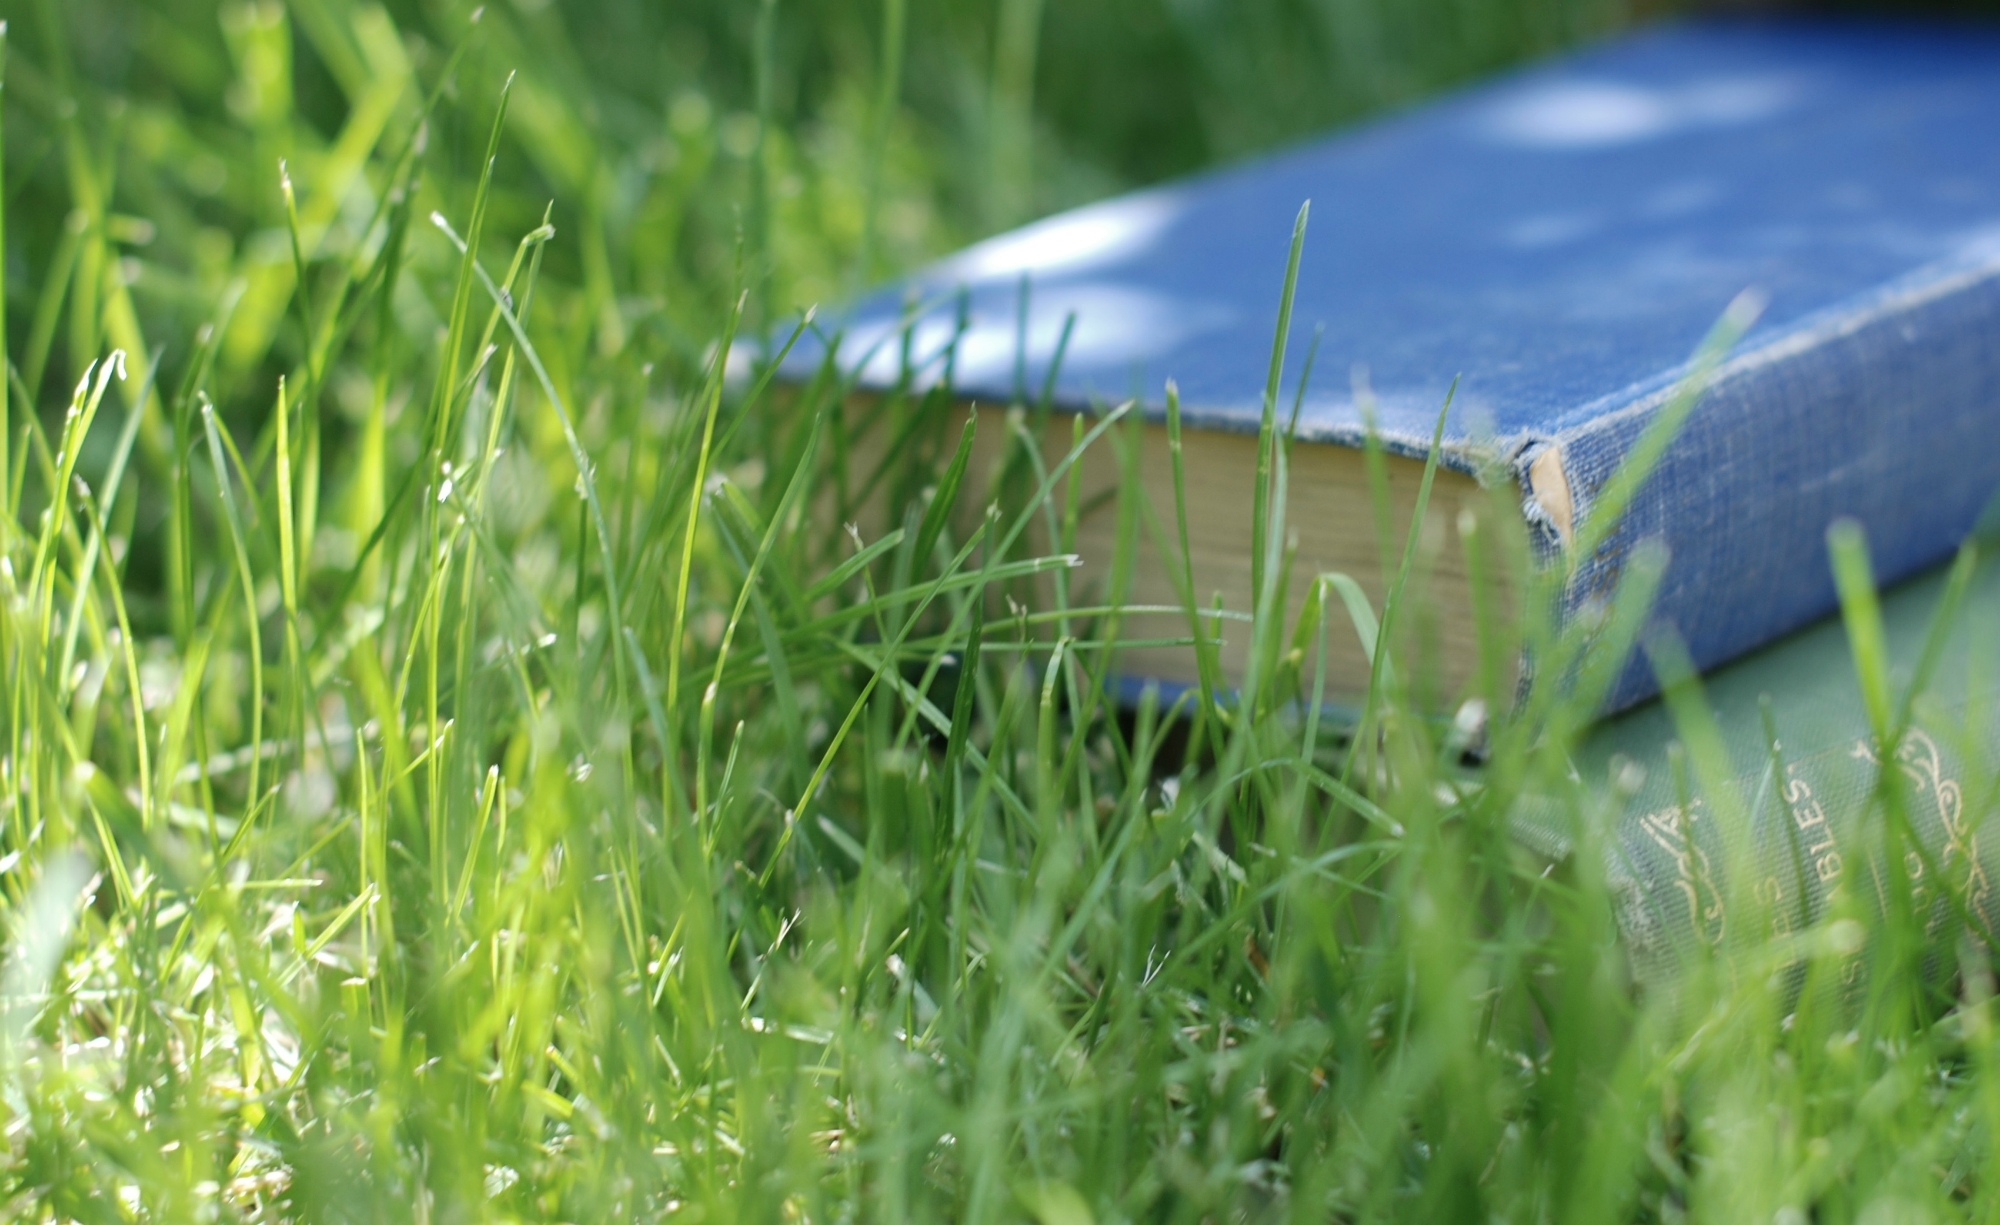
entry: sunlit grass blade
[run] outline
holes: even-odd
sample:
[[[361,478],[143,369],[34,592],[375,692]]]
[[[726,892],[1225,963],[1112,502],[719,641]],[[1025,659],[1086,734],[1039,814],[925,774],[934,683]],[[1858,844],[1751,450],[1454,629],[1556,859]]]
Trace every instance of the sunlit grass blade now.
[[[228,458],[235,458],[240,467],[240,456],[225,457],[226,434],[217,419],[212,403],[202,396],[199,407],[213,474],[235,564],[234,578],[243,600],[243,627],[248,639],[250,670],[250,744],[262,746],[264,693],[262,648],[256,584],[244,526],[232,488],[232,469]],[[260,772],[261,754],[254,754],[249,768],[242,828],[231,839],[232,851],[250,826],[262,798]],[[218,856],[218,870],[224,856]]]
[[[1274,454],[1279,442],[1277,422],[1278,402],[1310,206],[1310,200],[1301,204],[1294,225],[1284,279],[1258,430],[1257,473],[1252,499],[1251,584],[1254,599],[1263,597],[1267,547],[1266,537]]]

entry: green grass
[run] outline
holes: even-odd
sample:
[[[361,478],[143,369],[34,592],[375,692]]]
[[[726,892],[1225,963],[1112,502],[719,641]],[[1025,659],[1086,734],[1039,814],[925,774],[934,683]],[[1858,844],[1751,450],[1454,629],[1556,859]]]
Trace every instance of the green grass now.
[[[1240,693],[1113,709],[1100,692],[1119,635],[1191,638],[1212,620],[1123,611],[1118,589],[1072,589],[1062,556],[1074,486],[1025,446],[996,487],[932,396],[891,395],[867,428],[914,433],[879,475],[887,522],[850,537],[866,475],[833,376],[787,394],[722,377],[726,339],[1027,214],[1263,145],[1617,23],[1614,4],[1317,3],[1052,5],[497,3],[475,27],[454,3],[6,4],[6,418],[0,549],[0,882],[9,933],[0,1000],[0,1204],[18,1220],[1429,1221],[1900,1221],[1999,1216],[2000,1096],[1988,972],[1939,973],[1895,913],[1857,991],[1788,990],[1787,959],[1835,976],[1855,950],[1852,924],[1690,966],[1671,986],[1634,987],[1600,865],[1619,790],[1569,776],[1567,751],[1640,626],[1650,571],[1641,558],[1594,644],[1535,615],[1562,576],[1534,569],[1501,507],[1473,535],[1529,615],[1488,619],[1490,760],[1468,773],[1427,669],[1424,542],[1388,540],[1397,593],[1371,610],[1342,577],[1297,573],[1284,546],[1284,438],[1266,430],[1260,599],[1242,622],[1258,661]],[[1380,642],[1358,753],[1316,711],[1326,641]],[[1508,815],[1526,792],[1555,799],[1577,849],[1551,867],[1508,836]],[[1675,684],[1698,779],[1724,778],[1692,679]],[[1843,537],[1836,556],[1854,624],[1872,615],[1865,551]],[[1901,711],[1878,651],[1857,650],[1873,709]],[[1523,644],[1544,664],[1518,704],[1498,680]],[[1119,504],[1129,544],[1185,510]],[[1104,416],[1088,443],[1129,456],[1131,419]],[[1303,620],[1281,623],[1286,587],[1314,592]]]

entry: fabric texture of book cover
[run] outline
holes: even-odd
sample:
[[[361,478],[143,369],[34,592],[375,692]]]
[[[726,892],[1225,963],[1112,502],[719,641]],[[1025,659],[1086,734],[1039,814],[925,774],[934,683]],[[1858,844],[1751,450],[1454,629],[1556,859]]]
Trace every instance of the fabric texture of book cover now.
[[[1861,520],[1884,580],[1911,574],[1948,553],[1972,526],[2000,478],[2000,30],[1971,25],[1803,20],[1707,20],[1657,27],[1266,159],[1063,214],[985,242],[830,315],[787,362],[795,375],[814,369],[832,343],[864,387],[947,378],[963,398],[1005,403],[1052,376],[1057,405],[1076,410],[1132,398],[1157,417],[1167,377],[1178,382],[1191,426],[1256,430],[1291,222],[1302,201],[1313,202],[1289,345],[1295,358],[1319,332],[1318,377],[1304,392],[1300,439],[1356,445],[1366,432],[1365,400],[1389,449],[1422,455],[1455,375],[1443,462],[1472,474],[1514,473],[1530,524],[1549,550],[1563,549],[1636,438],[1667,402],[1700,339],[1741,290],[1758,289],[1768,301],[1622,522],[1593,557],[1578,559],[1578,601],[1606,589],[1639,539],[1661,539],[1670,558],[1656,607],[1705,669],[1829,611],[1836,602],[1821,536],[1835,516]],[[1651,670],[1635,662],[1609,699],[1622,708],[1654,691]]]

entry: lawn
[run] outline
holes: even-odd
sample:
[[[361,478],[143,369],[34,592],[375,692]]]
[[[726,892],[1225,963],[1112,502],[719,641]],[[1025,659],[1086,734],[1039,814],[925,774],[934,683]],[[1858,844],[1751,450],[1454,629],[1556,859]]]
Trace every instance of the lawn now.
[[[1117,581],[1071,590],[1067,461],[1019,445],[1002,480],[969,468],[945,393],[892,393],[866,414],[843,410],[839,373],[776,388],[752,355],[784,343],[801,311],[1056,207],[1244,155],[1621,26],[1636,15],[1614,0],[999,0],[991,2],[450,0],[5,0],[5,429],[0,431],[0,907],[0,1203],[9,1219],[105,1221],[1540,1221],[1910,1222],[2000,1215],[2000,1079],[1984,958],[1934,953],[1908,908],[1859,945],[1853,924],[1730,946],[1650,979],[1627,964],[1602,845],[1624,799],[1614,780],[1571,777],[1569,751],[1643,622],[1644,565],[1590,637],[1549,623],[1557,583],[1492,516],[1505,573],[1484,628],[1499,654],[1540,660],[1532,687],[1488,693],[1483,756],[1427,681],[1423,541],[1384,540],[1392,598],[1365,610],[1285,563],[1282,497],[1271,500],[1266,592],[1235,622],[1257,661],[1239,691],[1112,704],[1103,692],[1120,636],[1190,639],[1205,619],[1127,615]],[[1322,718],[1317,664],[1329,634],[1381,641],[1375,690]],[[1724,776],[1694,680],[1674,687],[1697,784]],[[1546,860],[1508,832],[1525,795],[1564,826],[1572,851]],[[1183,512],[1127,496],[1117,509],[1129,543]],[[1083,420],[1091,445],[1126,455],[1131,417]],[[1284,622],[1285,586],[1312,593],[1302,619]]]

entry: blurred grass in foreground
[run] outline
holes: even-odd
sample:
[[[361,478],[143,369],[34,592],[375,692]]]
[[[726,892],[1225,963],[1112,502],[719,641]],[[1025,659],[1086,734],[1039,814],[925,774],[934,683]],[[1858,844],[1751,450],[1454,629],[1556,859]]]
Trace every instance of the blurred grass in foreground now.
[[[1691,966],[1674,991],[1635,992],[1619,951],[1598,843],[1620,792],[1569,783],[1565,752],[1644,608],[1644,566],[1595,647],[1496,608],[1487,629],[1496,660],[1528,643],[1546,679],[1510,712],[1496,692],[1489,764],[1468,778],[1453,733],[1413,713],[1424,678],[1423,549],[1391,609],[1353,610],[1274,551],[1262,609],[1283,609],[1281,583],[1317,592],[1299,624],[1242,609],[1260,661],[1234,710],[1194,699],[1117,716],[1098,696],[1113,637],[1188,638],[1204,620],[1121,611],[1116,589],[1070,592],[1061,555],[1066,479],[1021,447],[998,514],[961,537],[946,504],[984,505],[990,475],[956,466],[960,419],[931,397],[890,396],[870,428],[915,431],[883,474],[895,531],[859,542],[842,530],[866,484],[834,374],[784,402],[717,369],[729,336],[1035,212],[1264,145],[1616,24],[1615,4],[1307,3],[496,5],[478,23],[457,3],[62,3],[6,4],[6,518],[0,529],[5,694],[0,875],[11,939],[0,988],[0,1204],[21,1219],[1202,1221],[1252,1219],[1896,1221],[1993,1214],[2000,1108],[1983,961],[1941,973],[1894,915],[1859,993],[1818,990],[1857,952],[1851,926]],[[1389,642],[1359,755],[1298,711],[1327,633]],[[1507,837],[1506,814],[1522,790],[1560,796],[1579,849],[1551,868]],[[1549,594],[1501,512],[1488,523],[1516,591]],[[1175,522],[1176,507],[1120,507],[1130,533]],[[1102,418],[1089,445],[1122,449],[1130,421]]]

